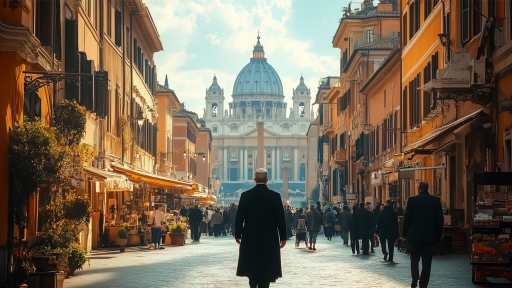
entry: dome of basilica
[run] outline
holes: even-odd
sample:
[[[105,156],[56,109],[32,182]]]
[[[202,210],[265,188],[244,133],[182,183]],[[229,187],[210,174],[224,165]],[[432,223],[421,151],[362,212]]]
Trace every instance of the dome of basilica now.
[[[260,42],[260,38],[258,35],[257,39],[258,39],[257,43],[254,47],[253,54],[253,58],[250,59],[250,63],[245,66],[240,72],[237,77],[233,89],[233,96],[238,95],[276,95],[283,96],[283,90],[282,83],[279,76],[273,67],[268,63],[264,53],[263,47]]]

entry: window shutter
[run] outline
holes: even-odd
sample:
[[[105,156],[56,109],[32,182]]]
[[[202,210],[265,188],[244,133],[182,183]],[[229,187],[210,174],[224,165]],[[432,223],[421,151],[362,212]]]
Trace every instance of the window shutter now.
[[[65,19],[65,35],[66,39],[65,44],[65,64],[64,68],[66,73],[78,73],[78,32],[77,21],[73,20]],[[71,82],[65,81],[65,98],[71,101],[77,99],[78,95],[78,87],[75,83]]]
[[[122,30],[121,15],[121,11],[116,9],[115,12],[115,44],[119,47],[121,47],[121,36]]]
[[[133,60],[132,58],[133,63],[137,63],[138,56],[137,53],[138,55],[137,44],[137,39],[134,38],[133,49]]]
[[[470,40],[470,10],[471,5],[470,0],[461,0],[461,7],[462,11],[461,16],[461,41],[464,43]]]
[[[53,26],[54,12],[54,0],[48,0],[46,1],[38,1],[37,4],[37,36],[41,43],[41,46],[53,46],[52,43],[53,32],[52,30]]]
[[[62,56],[61,29],[61,25],[60,18],[61,20],[60,5],[60,0],[55,0],[55,4],[54,8],[55,14],[54,20],[55,24],[54,35],[54,48],[55,56],[58,61],[62,61]]]
[[[95,104],[94,110],[97,116],[103,117],[106,116],[106,102],[107,98],[106,96],[108,92],[108,71],[101,70],[95,72],[95,86],[94,84],[95,92],[95,100],[94,106]]]

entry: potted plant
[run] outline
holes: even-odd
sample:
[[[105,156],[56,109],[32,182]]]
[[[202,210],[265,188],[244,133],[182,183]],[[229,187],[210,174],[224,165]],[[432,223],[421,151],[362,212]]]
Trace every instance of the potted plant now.
[[[398,186],[395,184],[390,184],[392,183],[388,184],[389,199],[390,198],[394,200],[398,195],[397,196],[398,192]]]
[[[184,234],[187,228],[187,226],[179,222],[176,222],[169,228],[171,241],[171,245],[176,246],[183,246],[185,242],[184,240],[185,238],[185,234]]]
[[[119,243],[121,247],[120,252],[125,252],[125,247],[127,243],[128,234],[126,230],[124,228],[120,228],[118,231]]]
[[[89,266],[90,264],[89,259],[86,255],[86,251],[85,250],[80,244],[76,243],[72,243],[69,248],[68,253],[68,264],[67,264],[69,268],[68,273],[69,276],[73,276],[73,275],[76,269],[77,270],[83,269],[83,265],[87,262]]]

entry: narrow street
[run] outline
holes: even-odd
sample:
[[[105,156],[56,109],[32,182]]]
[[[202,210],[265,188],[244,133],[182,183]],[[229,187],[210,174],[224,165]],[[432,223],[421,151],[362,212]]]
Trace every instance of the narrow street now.
[[[186,246],[176,247],[166,245],[164,250],[151,250],[141,247],[129,247],[124,254],[116,250],[103,250],[95,251],[90,255],[91,266],[77,272],[63,283],[65,287],[238,287],[248,287],[248,279],[235,276],[238,254],[238,246],[231,236],[215,238],[203,235],[200,242],[191,242],[188,238]],[[395,252],[395,265],[383,261],[380,246],[369,256],[360,256],[352,255],[350,247],[343,245],[339,237],[329,241],[321,234],[317,244],[317,251],[306,250],[302,241],[299,248],[294,248],[294,239],[290,240],[282,251],[283,277],[270,287],[307,287],[313,285],[317,287],[410,287],[409,257],[404,253]],[[451,254],[434,256],[431,279],[428,287],[492,287],[484,285],[476,285],[471,282],[471,269],[468,252],[458,252]]]

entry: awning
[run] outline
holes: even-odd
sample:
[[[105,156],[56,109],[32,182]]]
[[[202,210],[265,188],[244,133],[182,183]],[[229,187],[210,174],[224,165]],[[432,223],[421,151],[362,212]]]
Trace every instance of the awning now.
[[[395,172],[395,167],[397,163],[394,159],[392,159],[383,163],[383,168],[384,172]]]
[[[440,169],[444,169],[447,167],[445,166],[427,166],[426,167],[422,167],[406,168],[402,168],[397,170],[400,171],[406,171],[423,170],[427,170]]]
[[[113,163],[112,166],[113,169],[122,173],[127,176],[129,180],[139,183],[144,182],[148,183],[149,187],[156,188],[170,186],[191,188],[192,184],[187,182],[180,181],[165,177],[153,174],[146,173],[142,171],[138,171]]]
[[[106,191],[129,191],[133,190],[133,183],[131,183],[125,175],[91,167],[83,167],[87,174],[93,176],[104,182]]]
[[[482,108],[466,116],[442,126],[435,129],[425,136],[414,142],[408,144],[403,147],[404,154],[416,153],[415,154],[423,153],[424,154],[430,154],[434,151],[426,149],[421,150],[426,146],[438,140],[442,137],[466,124],[480,116],[487,115]]]

